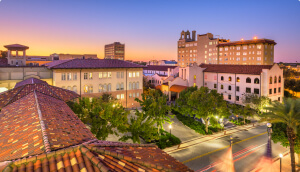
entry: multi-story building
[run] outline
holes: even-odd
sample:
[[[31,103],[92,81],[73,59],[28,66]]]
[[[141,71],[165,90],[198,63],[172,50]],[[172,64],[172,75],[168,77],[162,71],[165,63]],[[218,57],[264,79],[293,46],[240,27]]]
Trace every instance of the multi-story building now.
[[[177,66],[177,62],[174,60],[152,60],[148,62],[148,65],[164,65],[173,66]]]
[[[13,44],[11,45],[6,45],[3,47],[7,48],[8,52],[7,53],[8,64],[10,65],[19,66],[25,66],[26,64],[26,50],[30,48],[27,46],[22,45],[18,44]]]
[[[243,95],[250,94],[256,94],[260,96],[265,96],[273,100],[282,101],[284,90],[283,74],[283,70],[276,64],[270,65],[237,65],[203,64],[199,66],[195,64],[179,69],[179,77],[175,78],[168,82],[168,91],[164,91],[164,93],[169,94],[169,98],[177,96],[178,97],[181,91],[188,87],[195,86],[201,87],[202,86],[208,87],[210,89],[216,89],[219,93],[223,95],[225,100],[229,102],[238,104],[242,104],[246,97]]]
[[[98,59],[97,54],[51,54],[50,56],[52,61],[55,60],[60,60],[75,59]]]
[[[258,39],[254,38],[253,40],[244,40],[232,42],[221,43],[217,45],[219,52],[218,60],[218,64],[233,64],[264,65],[273,65],[274,61],[274,46],[277,43],[273,40],[267,39]]]
[[[128,108],[140,106],[134,99],[140,97],[142,93],[143,89],[143,66],[128,62],[120,60],[108,59],[74,59],[70,60],[62,60],[54,61],[45,65],[53,71],[53,85],[59,87],[74,91],[75,92],[84,97],[98,97],[105,93],[112,94],[112,96],[120,100],[123,106]]]
[[[196,62],[198,64],[239,64],[246,65],[244,64],[253,65],[272,65],[274,62],[274,46],[277,43],[273,40],[267,39],[257,39],[255,36],[253,40],[244,40],[232,42],[228,39],[224,39],[216,38],[210,33],[199,35],[197,35],[197,41],[195,38],[196,31],[191,31],[194,33],[191,39],[189,30],[186,32],[182,31],[181,36],[178,42],[178,64],[180,67],[184,67]]]
[[[125,44],[121,44],[120,42],[113,42],[115,43],[105,45],[105,57],[103,58],[108,59],[112,59],[125,60]]]

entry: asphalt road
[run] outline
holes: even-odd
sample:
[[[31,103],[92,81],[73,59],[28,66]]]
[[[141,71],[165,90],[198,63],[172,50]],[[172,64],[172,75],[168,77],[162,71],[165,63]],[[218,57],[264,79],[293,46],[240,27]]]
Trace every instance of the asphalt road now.
[[[268,139],[267,128],[266,126],[261,126],[247,131],[243,131],[233,134],[233,139],[232,154],[234,162],[235,170],[239,172],[248,172],[255,168],[257,164],[265,153]],[[229,151],[229,136],[221,138],[195,145],[179,151],[169,154],[192,169],[199,172],[202,171],[214,171],[219,168],[222,168],[222,162],[225,158],[225,153]],[[287,149],[278,144],[272,143],[272,149],[273,157],[277,157],[281,153],[287,151]]]

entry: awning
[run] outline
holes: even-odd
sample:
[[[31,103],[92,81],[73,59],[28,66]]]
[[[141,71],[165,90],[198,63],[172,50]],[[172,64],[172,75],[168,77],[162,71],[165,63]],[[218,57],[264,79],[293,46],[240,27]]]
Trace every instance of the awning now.
[[[175,85],[173,85],[170,87],[170,91],[179,93],[184,90],[187,89],[187,86]]]

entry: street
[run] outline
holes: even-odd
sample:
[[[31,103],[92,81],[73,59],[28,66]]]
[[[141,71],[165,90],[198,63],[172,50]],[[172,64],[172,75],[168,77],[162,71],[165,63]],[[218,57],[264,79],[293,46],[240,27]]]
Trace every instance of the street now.
[[[266,151],[267,141],[268,137],[267,130],[267,126],[259,126],[259,127],[251,129],[247,131],[243,131],[239,132],[233,134],[233,144],[232,148],[233,150],[232,154],[235,168],[236,171],[241,172],[246,172],[250,171],[255,168],[260,159]],[[222,161],[224,161],[224,154],[229,150],[229,146],[230,140],[228,136],[212,140],[191,146],[186,148],[169,154],[192,169],[196,171],[213,171],[222,165]],[[280,145],[272,143],[272,148],[273,158],[284,152],[288,150]]]

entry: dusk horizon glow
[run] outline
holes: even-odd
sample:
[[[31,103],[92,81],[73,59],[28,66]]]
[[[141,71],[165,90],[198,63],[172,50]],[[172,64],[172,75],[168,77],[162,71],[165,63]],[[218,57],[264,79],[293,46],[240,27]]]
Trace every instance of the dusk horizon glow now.
[[[2,46],[16,43],[29,46],[27,55],[48,56],[53,53],[76,54],[97,54],[99,58],[104,58],[104,45],[116,42],[125,43],[125,60],[177,60],[177,43],[181,30],[196,30],[198,34],[204,34],[208,32],[233,41],[253,39],[252,37],[272,39],[277,43],[275,47],[275,62],[300,62],[300,45],[299,41],[300,37],[299,31],[300,25],[300,1],[296,0],[284,1],[280,0],[250,1],[207,1],[168,1],[123,1],[119,0],[107,1],[95,1],[65,0],[61,1],[55,0],[50,1],[30,0],[23,1],[19,0],[1,0],[0,5],[0,20],[2,24],[0,28],[0,50],[7,50]]]

